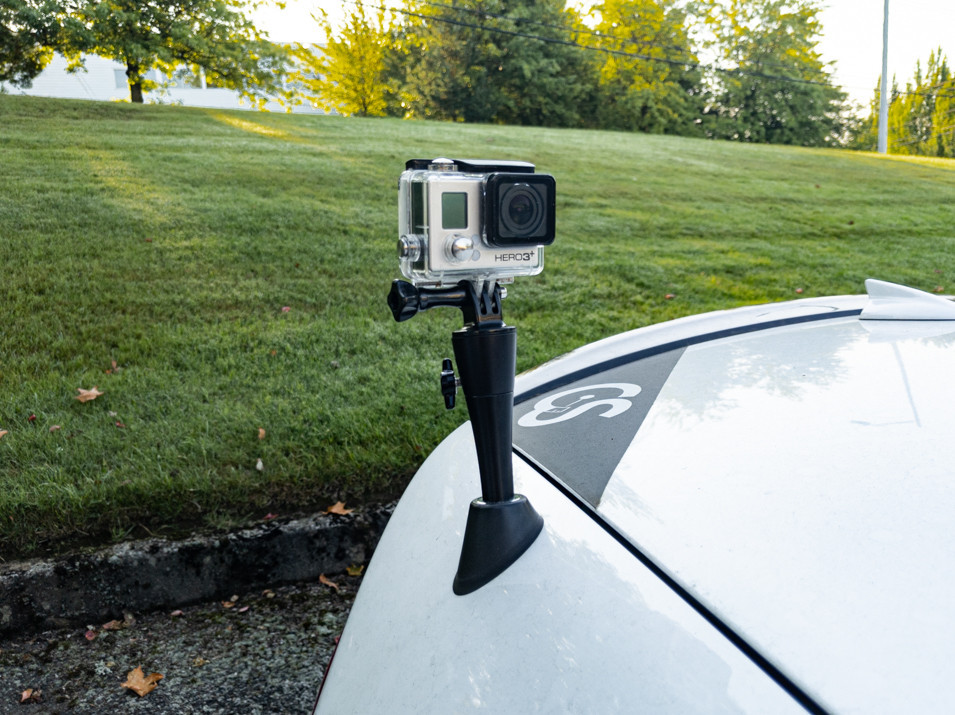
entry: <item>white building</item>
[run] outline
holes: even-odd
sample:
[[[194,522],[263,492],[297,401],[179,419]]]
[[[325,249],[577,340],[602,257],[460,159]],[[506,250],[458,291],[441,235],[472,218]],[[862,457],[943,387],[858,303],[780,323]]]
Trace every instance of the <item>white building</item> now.
[[[0,82],[0,90],[13,94],[106,101],[128,101],[130,96],[125,66],[118,62],[93,55],[85,56],[85,69],[75,73],[66,72],[67,60],[58,53],[40,75],[34,79],[31,88],[21,88]],[[255,108],[235,90],[209,86],[202,75],[198,76],[185,72],[168,77],[157,70],[151,70],[146,77],[159,84],[158,88],[144,94],[145,102],[228,109],[250,109]],[[306,103],[292,108],[296,113],[321,113]],[[287,111],[285,106],[273,100],[266,105],[266,109],[273,111]]]

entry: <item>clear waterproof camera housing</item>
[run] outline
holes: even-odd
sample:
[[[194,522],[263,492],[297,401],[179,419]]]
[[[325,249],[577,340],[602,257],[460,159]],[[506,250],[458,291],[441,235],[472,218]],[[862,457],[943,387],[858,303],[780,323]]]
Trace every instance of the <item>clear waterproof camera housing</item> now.
[[[408,161],[399,181],[399,235],[398,250],[402,274],[417,286],[454,284],[462,280],[509,282],[516,276],[537,274],[543,270],[543,246],[553,243],[555,235],[555,180],[551,175],[534,173],[534,165],[526,162],[506,161],[438,159]]]

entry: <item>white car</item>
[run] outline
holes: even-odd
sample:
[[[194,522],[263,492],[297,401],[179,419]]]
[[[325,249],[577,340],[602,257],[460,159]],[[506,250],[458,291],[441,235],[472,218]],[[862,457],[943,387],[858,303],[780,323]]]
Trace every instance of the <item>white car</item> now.
[[[604,339],[518,377],[514,396],[514,484],[543,518],[545,528],[523,555],[488,583],[464,596],[452,592],[470,501],[480,493],[472,431],[466,424],[447,437],[423,465],[399,503],[370,564],[321,692],[316,713],[790,713],[950,713],[955,707],[955,304],[942,297],[877,281],[867,281],[868,296],[845,296],[748,307],[681,319]]]

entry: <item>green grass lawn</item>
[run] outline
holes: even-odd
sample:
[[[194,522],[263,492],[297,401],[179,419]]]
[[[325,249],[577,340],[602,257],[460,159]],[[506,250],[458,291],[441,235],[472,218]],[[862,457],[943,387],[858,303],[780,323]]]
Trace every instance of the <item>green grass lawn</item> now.
[[[528,160],[558,179],[558,233],[541,276],[517,280],[505,305],[506,318],[519,328],[519,369],[526,369],[589,341],[642,325],[711,309],[826,294],[862,292],[866,276],[955,292],[955,162],[888,159],[859,153],[745,145],[634,134],[323,117],[65,101],[0,95],[0,357],[0,540],[0,556],[25,555],[72,543],[177,532],[200,525],[219,527],[325,505],[338,497],[353,502],[397,494],[436,442],[467,415],[464,407],[446,413],[438,389],[439,358],[450,354],[450,331],[461,324],[457,311],[436,310],[399,325],[393,322],[384,298],[398,271],[395,251],[397,178],[407,158],[443,155]],[[80,404],[73,396],[96,385],[104,395]]]

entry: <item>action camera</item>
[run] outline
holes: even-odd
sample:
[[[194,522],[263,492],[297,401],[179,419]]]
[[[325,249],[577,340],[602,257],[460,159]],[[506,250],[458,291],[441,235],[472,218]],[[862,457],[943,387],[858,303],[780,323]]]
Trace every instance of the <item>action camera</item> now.
[[[399,236],[398,249],[402,274],[418,286],[454,284],[462,280],[508,282],[516,276],[537,274],[543,270],[543,246],[553,243],[555,236],[555,179],[548,174],[536,174],[534,165],[527,162],[447,159],[417,159],[408,161],[399,181]]]

